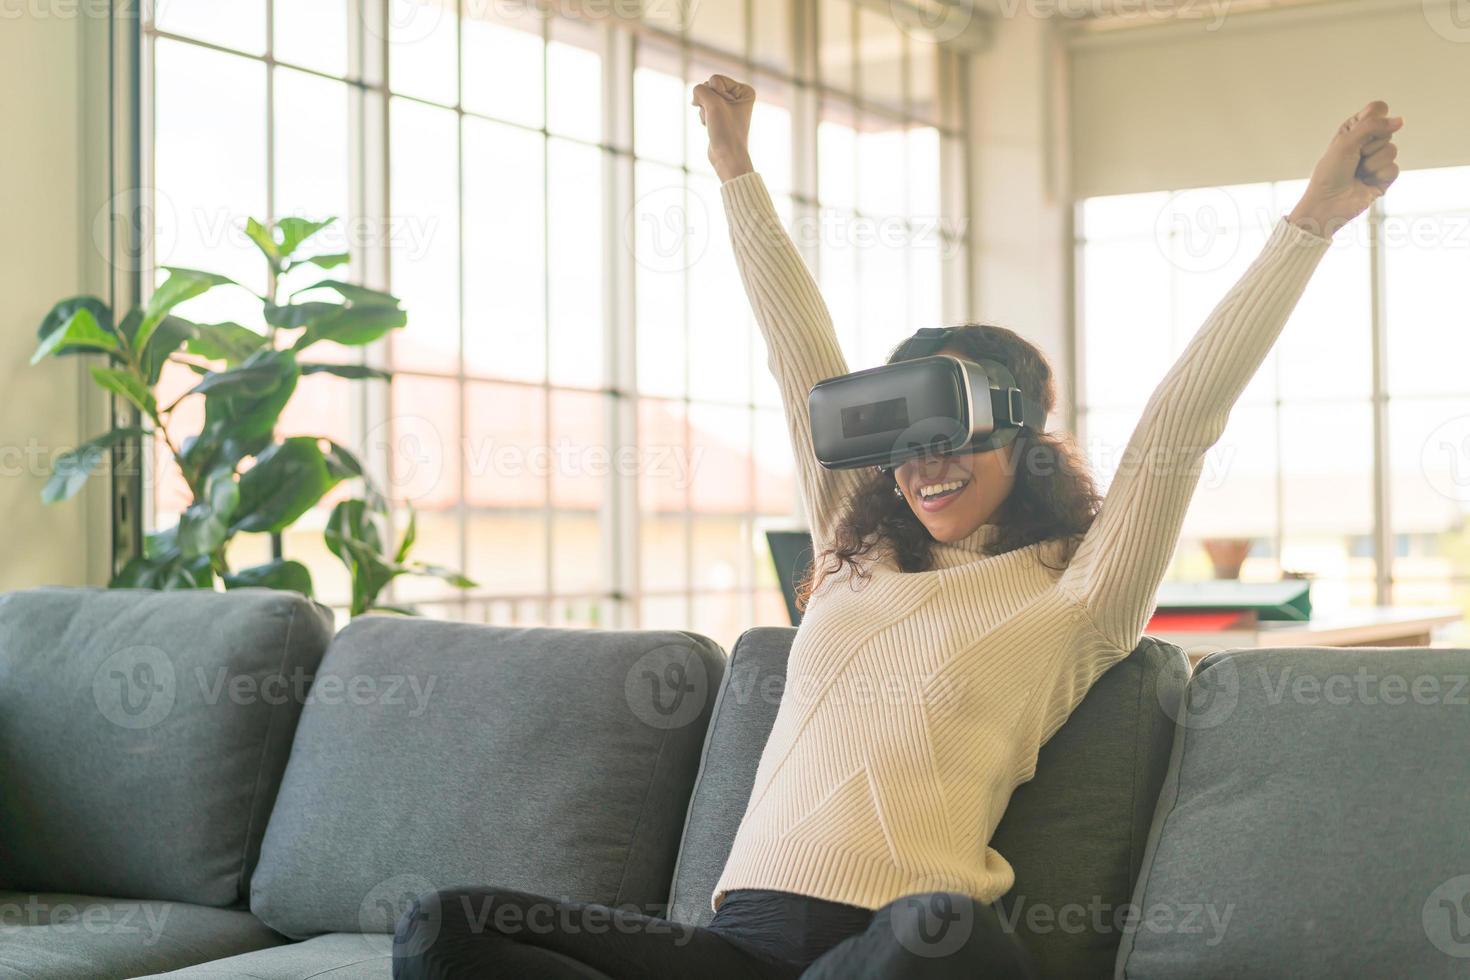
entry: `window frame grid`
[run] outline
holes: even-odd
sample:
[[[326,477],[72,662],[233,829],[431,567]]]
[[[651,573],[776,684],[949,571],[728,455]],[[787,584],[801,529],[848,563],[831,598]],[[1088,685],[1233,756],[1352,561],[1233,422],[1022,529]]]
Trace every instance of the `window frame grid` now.
[[[599,24],[604,128],[598,141],[553,130],[550,115],[550,60],[545,54],[554,38],[554,15],[539,14],[542,49],[541,119],[539,127],[464,108],[464,0],[454,0],[454,105],[393,90],[389,0],[346,0],[347,62],[343,75],[276,57],[275,0],[264,0],[265,44],[259,55],[158,27],[152,2],[141,24],[140,87],[144,109],[138,126],[144,187],[153,187],[154,119],[154,46],[160,38],[263,64],[265,75],[265,199],[268,219],[276,219],[276,69],[283,68],[347,86],[349,199],[359,218],[386,226],[391,217],[392,105],[398,99],[455,113],[458,354],[454,372],[392,367],[389,338],[359,351],[360,361],[406,377],[453,383],[460,439],[467,433],[467,384],[480,383],[541,389],[545,434],[551,439],[551,405],[557,391],[594,394],[604,399],[608,446],[637,445],[639,399],[671,400],[661,394],[642,395],[636,377],[636,262],[619,243],[621,218],[634,205],[636,164],[632,88],[640,44],[676,50],[685,83],[695,60],[741,65],[750,77],[775,79],[791,94],[792,216],[819,217],[822,207],[817,169],[817,128],[823,104],[837,101],[858,116],[882,118],[901,127],[930,126],[939,134],[942,182],[936,232],[946,254],[972,255],[967,204],[971,142],[964,109],[967,56],[940,44],[935,47],[934,113],[923,117],[912,107],[908,37],[903,38],[902,109],[865,101],[859,91],[858,0],[850,1],[852,78],[846,89],[821,77],[817,60],[817,0],[789,0],[789,63],[781,67],[755,57],[755,0],[743,0],[743,49],[736,53],[654,24],[610,20]],[[544,351],[542,380],[507,378],[467,370],[463,356],[466,328],[464,197],[466,116],[540,136],[544,153],[554,138],[597,150],[603,166],[604,380],[600,387],[552,382],[550,320],[550,167],[542,168]],[[555,621],[558,603],[580,599],[611,610],[609,626],[640,624],[643,598],[682,598],[686,622],[693,623],[698,598],[729,595],[743,599],[741,619],[754,623],[762,586],[756,565],[761,529],[785,521],[760,512],[756,450],[761,414],[774,408],[756,398],[757,337],[747,331],[752,380],[744,399],[694,397],[689,385],[689,290],[684,290],[685,382],[681,398],[685,451],[692,447],[691,408],[702,405],[745,413],[747,509],[710,517],[738,522],[751,547],[742,548],[736,587],[696,586],[694,511],[687,486],[684,495],[685,565],[681,589],[644,589],[639,581],[641,516],[636,473],[610,479],[600,522],[606,589],[588,592],[556,590],[555,543],[557,516],[549,469],[541,504],[546,565],[541,591],[505,592],[474,590],[413,598],[414,604],[451,610],[463,620],[476,608],[485,619],[496,604],[533,608],[539,621]],[[359,441],[394,414],[392,384],[356,385],[351,412],[353,435]],[[391,289],[392,252],[380,237],[351,244],[353,270],[372,288]],[[460,568],[468,568],[470,514],[501,509],[467,504],[466,460],[461,452],[456,471],[456,503],[449,510],[457,524]],[[940,264],[945,315],[974,289],[964,263],[945,260]],[[682,117],[684,151],[678,167],[687,201],[694,171],[689,164],[688,112]],[[385,487],[390,461],[376,453],[363,462]],[[817,247],[807,244],[802,253],[814,270],[821,269]],[[391,502],[387,532],[394,538],[400,501]],[[905,282],[913,282],[912,249],[904,250]],[[154,496],[145,493],[147,527],[154,524]],[[788,516],[798,520],[798,501],[794,492]],[[398,602],[398,590],[390,584],[386,599]],[[855,205],[851,217],[873,218]],[[151,252],[142,267],[155,268]]]
[[[1371,491],[1372,525],[1368,533],[1375,570],[1371,579],[1349,575],[1337,581],[1348,587],[1372,583],[1375,606],[1391,606],[1394,591],[1400,584],[1423,585],[1431,581],[1452,588],[1470,586],[1470,574],[1452,574],[1447,578],[1399,577],[1395,568],[1399,558],[1392,506],[1392,428],[1390,413],[1394,403],[1446,400],[1459,393],[1431,391],[1391,392],[1388,369],[1387,250],[1384,238],[1388,219],[1417,216],[1423,212],[1388,212],[1382,197],[1371,203],[1366,213],[1369,289],[1370,389],[1361,396],[1282,397],[1281,360],[1275,361],[1275,394],[1270,401],[1253,404],[1272,409],[1276,464],[1272,479],[1275,498],[1274,531],[1270,538],[1273,555],[1280,562],[1288,531],[1284,512],[1286,469],[1283,458],[1282,413],[1286,407],[1346,405],[1369,409],[1372,428]],[[1077,434],[1084,446],[1093,412],[1132,410],[1134,406],[1092,403],[1086,390],[1087,327],[1085,321],[1085,248],[1096,239],[1089,238],[1083,217],[1085,200],[1078,200],[1072,209],[1074,280],[1071,339],[1076,352],[1072,367],[1072,387],[1076,394]],[[1169,285],[1172,306],[1179,282],[1171,275]],[[1442,213],[1469,214],[1464,208],[1452,208]],[[1148,238],[1147,233],[1140,232],[1128,238]]]

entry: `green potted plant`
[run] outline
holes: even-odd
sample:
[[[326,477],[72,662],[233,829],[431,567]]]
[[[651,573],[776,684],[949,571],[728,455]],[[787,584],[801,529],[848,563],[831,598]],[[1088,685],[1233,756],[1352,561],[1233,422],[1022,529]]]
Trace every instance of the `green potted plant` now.
[[[111,586],[167,589],[262,586],[314,594],[310,573],[302,563],[279,556],[280,535],[337,485],[354,480],[362,492],[334,507],[324,535],[327,547],[346,565],[352,580],[351,614],[372,610],[410,611],[377,603],[384,586],[400,575],[434,575],[461,589],[474,584],[457,571],[410,560],[416,524],[412,510],[405,535],[391,551],[384,548],[387,505],[352,452],[324,436],[276,437],[277,423],[303,376],[325,373],[352,380],[387,379],[388,373],[362,365],[310,361],[310,348],[325,343],[361,348],[406,325],[407,315],[394,296],[322,274],[348,262],[346,253],[304,254],[303,245],[332,222],[289,217],[269,225],[250,218],[244,230],[268,261],[268,287],[260,299],[266,331],[262,333],[233,322],[197,323],[173,314],[176,306],[216,288],[246,288],[222,275],[173,267],[146,303],[117,318],[107,304],[92,295],[59,301],[42,321],[32,365],[48,357],[90,353],[106,359],[90,369],[94,383],[136,407],[141,424],[113,429],[57,457],[41,496],[49,504],[74,497],[114,446],[138,437],[161,439],[178,468],[192,500],[174,527],[147,535],[143,554],[134,557],[112,578]],[[272,535],[275,558],[250,568],[230,568],[227,557],[229,543],[242,532]],[[158,398],[159,379],[168,363],[182,364],[198,376],[197,383],[165,405]],[[196,433],[179,439],[171,422],[178,407],[191,399],[203,399],[203,422]],[[317,272],[312,281],[281,298],[281,282],[299,270]]]

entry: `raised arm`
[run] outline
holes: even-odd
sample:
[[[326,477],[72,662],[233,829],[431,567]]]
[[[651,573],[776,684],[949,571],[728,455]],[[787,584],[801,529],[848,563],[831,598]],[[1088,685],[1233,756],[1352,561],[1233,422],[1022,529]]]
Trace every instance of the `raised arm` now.
[[[803,259],[782,224],[760,176],[755,173],[748,152],[748,133],[756,92],[750,87],[718,74],[694,89],[694,101],[709,132],[709,157],[718,174],[734,252],[745,289],[768,349],[768,363],[780,390],[804,507],[817,552],[829,545],[843,508],[862,478],[857,471],[828,471],[817,462],[812,447],[806,396],[816,382],[848,372],[828,310]]]
[[[1398,176],[1392,135],[1402,124],[1402,118],[1388,118],[1386,104],[1374,101],[1340,127],[1314,172],[1303,198],[1288,218],[1279,221],[1262,252],[1216,308],[1153,393],[1132,436],[1097,517],[1062,576],[1061,586],[1079,600],[1105,640],[1119,653],[1133,649],[1153,611],[1156,591],[1171,559],[1207,450],[1220,438],[1233,405],[1272,347],[1336,230],[1361,213]]]

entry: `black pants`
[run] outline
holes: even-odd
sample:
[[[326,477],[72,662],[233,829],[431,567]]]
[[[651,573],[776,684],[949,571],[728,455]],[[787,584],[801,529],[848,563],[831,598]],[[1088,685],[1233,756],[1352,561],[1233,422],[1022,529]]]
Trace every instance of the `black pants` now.
[[[907,896],[875,911],[783,892],[738,890],[728,894],[708,927],[695,927],[599,905],[558,901],[506,888],[456,888],[419,896],[398,922],[393,947],[394,980],[446,980],[450,978],[533,980],[835,980],[1034,980],[1029,956],[993,906],[952,892]]]

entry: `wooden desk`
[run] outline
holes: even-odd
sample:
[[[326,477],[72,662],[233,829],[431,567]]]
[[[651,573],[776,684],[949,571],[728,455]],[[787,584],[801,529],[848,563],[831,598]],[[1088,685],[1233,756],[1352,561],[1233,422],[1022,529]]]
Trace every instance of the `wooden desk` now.
[[[1427,607],[1399,606],[1352,609],[1336,615],[1322,615],[1305,622],[1262,622],[1249,627],[1213,632],[1152,632],[1148,634],[1179,646],[1188,654],[1192,663],[1217,650],[1248,647],[1271,648],[1311,646],[1344,647],[1366,646],[1381,647],[1429,645],[1435,628],[1462,620],[1464,613],[1456,607]]]

